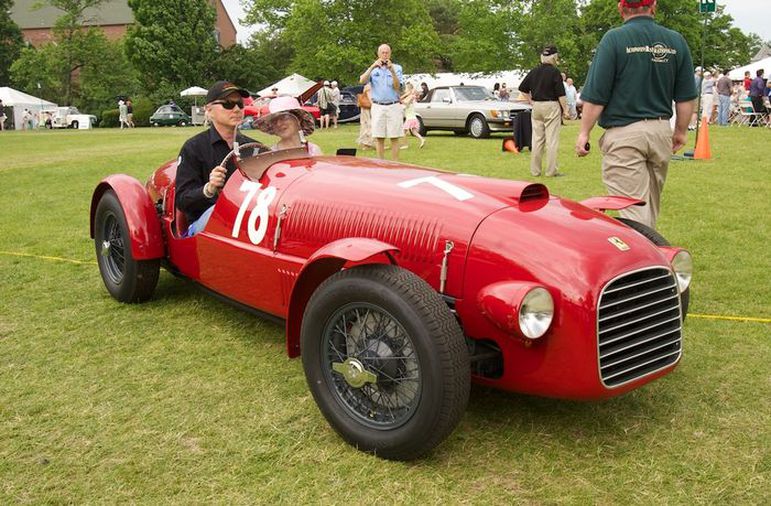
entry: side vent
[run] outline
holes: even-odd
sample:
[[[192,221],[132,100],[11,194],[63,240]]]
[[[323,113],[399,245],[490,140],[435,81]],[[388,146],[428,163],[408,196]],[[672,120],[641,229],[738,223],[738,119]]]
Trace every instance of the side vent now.
[[[549,200],[549,192],[547,187],[542,184],[536,183],[527,186],[523,189],[518,199],[519,209],[525,212],[537,210],[544,206]]]

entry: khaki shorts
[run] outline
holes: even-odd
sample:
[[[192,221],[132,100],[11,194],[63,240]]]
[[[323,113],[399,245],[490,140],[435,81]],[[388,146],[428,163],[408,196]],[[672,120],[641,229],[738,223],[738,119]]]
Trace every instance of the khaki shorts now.
[[[372,138],[398,138],[403,136],[403,116],[402,105],[399,103],[388,105],[382,105],[373,103],[371,108],[372,126]]]

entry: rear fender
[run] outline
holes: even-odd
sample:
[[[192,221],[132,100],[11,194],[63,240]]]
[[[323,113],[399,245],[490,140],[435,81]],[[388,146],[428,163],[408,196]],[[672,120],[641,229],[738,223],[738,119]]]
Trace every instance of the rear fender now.
[[[608,195],[609,196],[599,196],[580,201],[580,204],[600,212],[610,210],[614,211],[624,209],[633,205],[644,206],[645,202],[638,199],[629,197]]]
[[[346,266],[370,264],[387,262],[396,265],[396,261],[393,255],[400,250],[394,246],[381,241],[365,238],[346,238],[329,243],[314,253],[306,262],[299,273],[291,293],[286,323],[287,353],[291,359],[300,355],[300,335],[302,320],[306,305],[314,292],[323,281]]]
[[[144,186],[136,179],[130,176],[122,174],[109,176],[101,181],[93,193],[90,211],[90,236],[94,239],[96,209],[104,193],[109,190],[114,191],[120,203],[126,218],[131,244],[131,255],[136,260],[145,260],[161,258],[165,255],[163,237],[161,231],[160,220],[152,201]]]

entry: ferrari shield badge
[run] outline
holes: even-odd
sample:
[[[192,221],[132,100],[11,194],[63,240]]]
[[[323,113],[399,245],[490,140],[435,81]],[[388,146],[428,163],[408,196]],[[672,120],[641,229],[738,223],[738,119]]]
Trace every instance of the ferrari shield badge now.
[[[628,251],[630,248],[624,241],[617,237],[613,236],[612,236],[608,238],[608,241],[618,249],[621,251]]]

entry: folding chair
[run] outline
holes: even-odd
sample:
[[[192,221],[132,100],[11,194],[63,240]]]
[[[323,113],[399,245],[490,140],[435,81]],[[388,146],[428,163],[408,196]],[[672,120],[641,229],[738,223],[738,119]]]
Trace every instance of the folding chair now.
[[[762,118],[763,114],[755,111],[751,100],[744,99],[740,102],[739,109],[739,113],[740,119],[739,126],[745,125],[749,126],[753,123],[753,119],[757,121]]]

